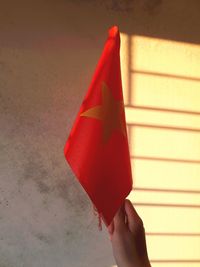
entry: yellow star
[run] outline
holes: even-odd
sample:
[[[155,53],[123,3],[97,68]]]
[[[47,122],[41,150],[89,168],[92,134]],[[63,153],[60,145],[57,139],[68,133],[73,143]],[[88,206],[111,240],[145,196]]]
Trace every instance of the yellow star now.
[[[118,130],[119,131],[126,137],[126,126],[123,119],[124,113],[123,105],[123,101],[121,101],[115,100],[110,90],[107,85],[103,82],[102,85],[102,105],[98,105],[91,108],[81,113],[80,116],[88,117],[90,118],[94,118],[102,121],[103,127],[103,141],[106,143],[111,136],[114,130]]]

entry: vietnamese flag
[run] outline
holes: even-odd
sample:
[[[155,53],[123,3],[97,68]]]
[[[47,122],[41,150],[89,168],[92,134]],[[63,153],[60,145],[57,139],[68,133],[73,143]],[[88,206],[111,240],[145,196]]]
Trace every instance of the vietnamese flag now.
[[[92,201],[107,227],[111,223],[114,216],[126,197],[130,192],[132,188],[132,181],[130,159],[129,151],[126,128],[122,88],[120,66],[120,36],[118,28],[115,26],[109,29],[108,36],[102,54],[100,58],[90,85],[83,101],[64,149],[65,156],[74,173]]]

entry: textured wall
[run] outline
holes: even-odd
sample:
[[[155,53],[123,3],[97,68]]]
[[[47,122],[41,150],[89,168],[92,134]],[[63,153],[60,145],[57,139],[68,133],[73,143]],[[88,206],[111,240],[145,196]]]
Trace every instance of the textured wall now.
[[[63,148],[71,126],[90,81],[94,69],[102,49],[108,27],[117,23],[123,33],[150,36],[197,43],[200,42],[198,9],[199,1],[136,0],[118,1],[73,1],[65,0],[49,1],[45,0],[33,1],[1,1],[0,22],[0,125],[1,129],[0,144],[0,168],[1,172],[0,185],[0,267],[53,267],[57,266],[84,267],[110,267],[114,264],[109,241],[106,231],[99,232],[97,228],[97,220],[93,216],[90,202],[67,165],[63,155]]]

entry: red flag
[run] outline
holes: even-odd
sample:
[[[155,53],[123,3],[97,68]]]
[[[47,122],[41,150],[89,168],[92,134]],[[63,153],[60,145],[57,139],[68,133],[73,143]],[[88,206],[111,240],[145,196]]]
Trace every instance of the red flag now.
[[[131,168],[126,128],[120,69],[120,58],[119,54],[120,46],[120,36],[118,28],[115,26],[109,29],[107,40],[100,58],[92,80],[74,124],[64,149],[64,153],[67,160],[78,179],[92,201],[98,212],[107,226],[110,224],[115,214],[132,188]]]

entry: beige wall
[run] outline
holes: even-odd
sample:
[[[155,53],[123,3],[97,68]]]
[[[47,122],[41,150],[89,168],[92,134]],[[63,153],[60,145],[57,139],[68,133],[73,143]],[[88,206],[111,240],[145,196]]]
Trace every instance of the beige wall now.
[[[123,34],[123,51],[128,51],[122,54],[124,91],[126,97],[128,123],[134,125],[143,123],[162,124],[177,128],[176,121],[183,128],[197,128],[191,135],[183,135],[175,159],[186,159],[189,150],[188,160],[193,161],[193,165],[187,165],[183,172],[180,164],[176,166],[177,175],[183,175],[185,184],[178,190],[185,190],[187,186],[195,197],[182,200],[176,196],[171,204],[178,199],[180,206],[185,201],[198,207],[189,210],[182,207],[180,216],[169,206],[156,210],[147,205],[142,209],[142,202],[165,203],[171,196],[154,190],[152,198],[152,191],[135,193],[138,210],[143,217],[148,234],[148,243],[150,256],[154,261],[153,266],[165,266],[168,260],[179,260],[179,263],[171,263],[170,266],[200,266],[200,256],[197,251],[200,245],[199,224],[199,181],[200,174],[199,165],[200,158],[199,151],[199,109],[197,101],[200,75],[197,67],[200,62],[198,46],[200,39],[199,1],[173,0],[85,1],[73,1],[65,0],[49,1],[45,0],[33,1],[0,1],[0,125],[1,129],[0,150],[0,167],[1,171],[0,188],[0,267],[67,267],[111,267],[115,264],[113,259],[109,241],[106,231],[98,232],[97,221],[93,216],[90,202],[66,163],[63,154],[63,149],[66,139],[89,83],[106,38],[108,27],[117,24]],[[167,139],[157,132],[152,140],[144,129],[135,127],[132,136],[131,150],[135,148],[135,157],[134,180],[138,188],[154,187],[162,188],[162,181],[158,186],[157,180],[153,180],[154,186],[149,181],[149,172],[154,178],[173,171],[174,161],[162,161],[158,168],[156,157],[166,159],[173,150],[158,150]],[[184,64],[188,58],[189,67],[185,66],[185,72],[180,73],[176,68],[162,70],[165,75],[188,76],[196,79],[188,101],[176,101],[181,94],[181,83],[176,81],[177,92],[170,95],[173,85],[171,79],[162,87],[164,83],[156,79],[152,81],[141,80],[139,76],[132,77],[130,66],[135,61],[136,71],[157,72],[166,63],[168,50],[172,62],[178,52]],[[188,242],[187,235],[177,236],[172,234],[166,241],[166,235],[158,235],[175,229],[173,225],[170,229],[167,214],[171,214],[170,220],[177,214],[176,220],[190,216],[191,226],[180,229],[191,236]],[[152,113],[148,110],[134,109],[133,104],[148,106],[150,98],[152,107],[161,102],[161,108],[172,109],[170,114]],[[174,108],[196,112],[193,117],[172,117],[172,125],[169,117]],[[153,150],[153,164],[141,165],[141,157],[152,157],[148,153]],[[156,135],[162,137],[158,146],[143,145],[141,135],[148,144],[153,144]],[[149,97],[143,99],[142,92],[151,84]],[[181,243],[186,245],[168,251],[174,241],[178,247]],[[162,90],[160,97],[154,98],[155,90],[159,91],[160,85]],[[188,144],[184,151],[180,149],[185,139]],[[168,133],[165,135],[172,143],[174,136]],[[168,97],[167,104],[163,99],[166,93]],[[160,54],[154,62],[157,49]],[[168,190],[173,181],[165,186]],[[147,43],[152,50],[146,50]],[[129,103],[128,96],[134,97]],[[194,51],[191,44],[196,44]],[[148,62],[146,56],[153,60]],[[146,55],[145,59],[140,56],[142,54]],[[188,250],[189,255],[183,254]],[[173,147],[177,145],[174,140]]]

